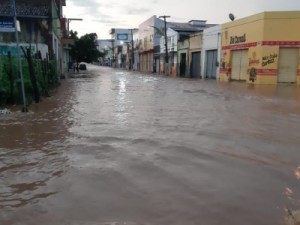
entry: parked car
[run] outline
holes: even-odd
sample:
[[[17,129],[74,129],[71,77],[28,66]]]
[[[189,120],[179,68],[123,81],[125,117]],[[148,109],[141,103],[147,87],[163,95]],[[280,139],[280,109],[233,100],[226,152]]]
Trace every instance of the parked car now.
[[[86,64],[82,63],[80,64],[79,65],[79,70],[87,70]]]

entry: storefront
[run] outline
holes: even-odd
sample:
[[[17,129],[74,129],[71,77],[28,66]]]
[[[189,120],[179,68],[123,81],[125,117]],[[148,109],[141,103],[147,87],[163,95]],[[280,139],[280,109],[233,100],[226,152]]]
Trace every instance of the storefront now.
[[[263,84],[291,83],[300,85],[300,30],[296,28],[300,27],[300,11],[292,11],[288,12],[266,12],[227,23],[222,25],[222,47],[221,58],[220,81],[244,81],[248,83]]]

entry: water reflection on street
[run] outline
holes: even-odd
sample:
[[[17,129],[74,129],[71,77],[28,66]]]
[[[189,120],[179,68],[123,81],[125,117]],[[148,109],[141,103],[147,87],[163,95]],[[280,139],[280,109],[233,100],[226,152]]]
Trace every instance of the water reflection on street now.
[[[300,87],[285,85],[274,86],[270,85],[253,86],[242,83],[224,83],[189,79],[171,78],[159,75],[149,75],[89,66],[85,75],[78,74],[69,79],[63,81],[56,94],[37,105],[30,106],[30,113],[24,114],[13,108],[14,113],[0,116],[0,225],[21,224],[43,224],[47,225],[66,224],[102,225],[106,224],[181,225],[203,224],[210,225],[220,224],[241,225],[280,225],[295,220],[293,213],[300,209]]]

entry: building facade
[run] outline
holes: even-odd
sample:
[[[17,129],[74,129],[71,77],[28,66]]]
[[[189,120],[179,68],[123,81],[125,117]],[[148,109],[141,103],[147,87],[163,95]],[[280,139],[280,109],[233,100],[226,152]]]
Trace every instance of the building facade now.
[[[188,38],[189,39],[187,52],[190,54],[190,48],[195,49],[200,48],[201,42],[197,39],[191,38],[191,34],[202,31],[206,28],[206,20],[192,20],[187,23],[180,23],[170,22],[170,26],[167,31],[167,49],[169,53],[168,55],[169,61],[168,67],[169,75],[174,76],[179,75],[179,60],[180,56],[178,54],[178,42],[183,41]],[[165,61],[166,50],[165,39],[163,35],[160,42],[161,62],[161,70],[164,74],[165,67],[164,69]],[[200,67],[200,57],[199,59],[199,69]],[[192,46],[191,44],[192,41]]]
[[[169,75],[173,76],[190,77],[198,78],[202,77],[201,72],[201,61],[202,39],[202,35],[203,31],[209,27],[214,26],[213,24],[206,24],[206,20],[192,20],[187,23],[178,23],[170,22],[170,27],[167,33],[167,38],[168,53],[169,62],[168,67]],[[165,49],[165,38],[161,36],[161,70],[164,71]]]
[[[57,66],[58,74],[63,75],[66,70],[68,65],[61,40],[65,29],[64,22],[65,20],[62,16],[62,12],[63,6],[67,6],[65,0],[20,0],[16,2],[16,14],[20,24],[19,42],[21,47],[30,48],[33,56],[39,55],[43,58],[55,59],[57,62]],[[14,32],[0,32],[0,56],[6,56],[10,52],[12,56],[16,55],[16,41]],[[1,0],[0,16],[0,20],[11,19],[14,14],[12,10],[13,9],[11,0]],[[22,50],[20,54],[24,57]]]
[[[300,30],[295,28],[300,27],[300,11],[292,11],[288,12],[265,12],[230,22],[222,25],[222,50],[221,57],[220,80],[225,81],[235,80],[258,84],[268,84],[287,83],[300,84],[300,53],[299,49],[300,45]]]
[[[123,68],[124,68],[124,65],[126,65],[126,61],[130,60],[131,62],[131,58],[129,59],[126,58],[126,55],[122,54],[122,49],[124,44],[126,44],[126,46],[130,45],[130,48],[132,44],[133,38],[133,34],[132,30],[135,30],[133,29],[114,28],[112,29],[111,29],[110,33],[112,37],[113,58],[112,63],[114,67]]]
[[[112,41],[113,43],[112,39],[100,39],[98,40],[97,41],[97,47],[98,51],[103,53],[104,54],[102,58],[100,58],[99,63],[100,61],[100,65],[105,66],[111,66],[112,64],[112,58],[113,54]]]
[[[210,79],[219,79],[220,60],[221,50],[221,25],[216,25],[216,26],[209,28],[205,29],[203,32],[202,44],[201,61],[201,73],[203,77],[203,78]]]
[[[165,33],[164,26],[164,21],[158,18],[154,15],[139,25],[139,41],[140,39],[139,47],[138,52],[139,50],[139,64],[138,69],[143,72],[158,72],[157,69],[159,68],[160,62],[160,37]],[[167,22],[167,27],[169,26]]]
[[[178,41],[177,49],[178,53],[179,66],[178,75],[181,77],[186,77],[190,75],[189,66],[189,55],[190,41],[189,36],[187,37],[184,36],[184,37],[181,36]]]
[[[176,76],[177,74],[178,57],[177,56],[177,45],[179,37],[179,33],[171,28],[168,28],[167,33],[167,42],[168,60],[168,68],[169,73],[168,75],[172,76]],[[160,54],[159,67],[156,72],[163,74],[165,73],[165,63],[166,51],[165,38],[163,35],[160,39]]]
[[[190,58],[189,65],[190,72],[189,74],[191,78],[202,78],[201,69],[201,60],[202,42],[202,32],[195,32],[197,33],[190,34],[189,42],[189,60]]]

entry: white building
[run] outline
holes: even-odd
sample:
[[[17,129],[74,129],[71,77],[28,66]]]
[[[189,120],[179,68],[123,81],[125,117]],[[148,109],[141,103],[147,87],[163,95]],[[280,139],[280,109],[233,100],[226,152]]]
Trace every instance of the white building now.
[[[179,75],[179,66],[180,62],[179,58],[180,58],[178,54],[184,53],[187,57],[184,61],[188,62],[188,66],[190,63],[188,59],[192,57],[198,55],[197,59],[193,60],[193,68],[198,71],[200,77],[200,53],[201,47],[200,38],[196,38],[195,40],[189,36],[196,33],[201,32],[209,27],[214,26],[210,24],[206,24],[206,20],[192,20],[187,23],[180,23],[170,22],[170,26],[167,31],[167,45],[169,63],[168,64],[168,75],[175,76]],[[165,38],[163,35],[160,40],[160,53],[161,57],[160,60],[160,72],[163,73],[165,72],[166,68],[164,68],[166,51],[165,44]],[[188,45],[183,47],[184,46],[179,47],[178,41],[182,41],[188,38]],[[196,40],[200,40],[197,43]]]
[[[114,66],[119,67],[123,67],[125,62],[130,60],[127,56],[125,59],[123,53],[122,55],[123,43],[128,44],[131,46],[133,38],[133,32],[135,29],[114,28],[112,28],[110,32],[110,33],[112,36],[112,41],[113,39],[112,46],[113,50],[114,48],[113,55],[113,60]],[[130,65],[131,63],[131,58],[129,63]]]
[[[103,65],[107,66],[111,66],[112,59],[113,55],[113,49],[112,47],[113,43],[112,39],[101,39],[97,40],[97,47],[98,51],[99,51],[105,54],[103,58],[100,59],[100,64]]]
[[[176,76],[177,72],[177,66],[178,62],[177,55],[177,45],[179,38],[180,34],[176,31],[171,28],[168,28],[167,31],[167,41],[168,61],[169,64],[168,65],[169,69],[168,70],[169,75],[171,75]],[[164,64],[166,55],[165,38],[163,35],[160,39],[160,53],[161,57],[160,62],[160,66],[159,70],[157,67],[157,72],[164,73],[165,71]]]
[[[211,27],[204,30],[203,33],[201,59],[201,74],[202,74],[204,78],[217,79],[219,79],[220,58],[221,52],[221,28],[220,24],[215,26]]]

